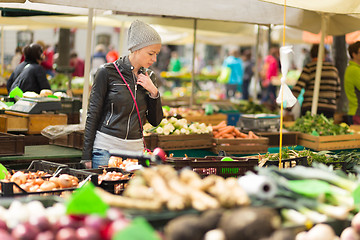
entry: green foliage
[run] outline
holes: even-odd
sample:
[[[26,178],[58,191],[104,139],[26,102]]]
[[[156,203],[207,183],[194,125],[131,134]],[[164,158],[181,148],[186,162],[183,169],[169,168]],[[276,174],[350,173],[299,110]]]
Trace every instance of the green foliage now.
[[[326,118],[323,114],[311,116],[311,113],[308,111],[305,115],[301,117],[296,120],[294,125],[286,129],[293,131],[298,131],[304,133],[310,134],[314,136],[326,136],[337,135],[352,134],[349,130],[349,126],[347,124],[343,123],[339,125],[340,124],[334,124],[334,120],[331,118]]]

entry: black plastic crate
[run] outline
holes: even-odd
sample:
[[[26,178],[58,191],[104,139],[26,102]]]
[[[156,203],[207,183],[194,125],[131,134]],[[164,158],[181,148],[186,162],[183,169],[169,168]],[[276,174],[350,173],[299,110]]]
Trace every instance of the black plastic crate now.
[[[74,176],[78,178],[79,182],[84,181],[84,182],[89,181],[91,181],[96,187],[98,184],[98,175],[95,173],[90,172],[78,169],[75,169],[67,167],[68,168],[62,168],[54,174],[54,177],[57,177],[61,175],[62,174],[68,174]]]
[[[198,173],[201,177],[205,177],[212,174],[217,175],[224,177],[237,177],[242,176],[248,171],[255,171],[255,167],[259,164],[257,159],[248,158],[230,157],[235,161],[221,161],[222,156],[207,156],[204,158],[185,158],[187,159],[179,158],[171,158],[167,159],[167,163],[172,164],[177,171],[185,167],[191,168],[194,172]]]
[[[46,172],[50,174],[54,174],[60,170],[62,168],[66,168],[69,166],[65,164],[56,163],[43,160],[33,160],[27,169],[29,171],[35,172],[38,171],[42,171]]]
[[[307,157],[305,156],[303,157],[293,158],[287,159],[283,159],[281,160],[282,168],[286,168],[293,167],[300,165],[303,166],[308,166],[308,164]],[[269,166],[279,166],[279,160],[268,160],[264,165],[264,167]]]
[[[0,195],[4,197],[11,197],[27,195],[44,195],[42,194],[51,195],[58,195],[62,193],[63,192],[76,190],[78,188],[68,188],[58,189],[46,191],[42,191],[28,192],[26,191],[17,184],[13,182],[0,181],[1,187],[1,191]],[[83,181],[83,182],[90,181],[96,186],[98,185],[98,176],[94,173],[83,171],[84,170],[72,169],[70,168],[65,165],[65,167],[60,167],[53,175],[54,177],[58,177],[62,174],[68,174],[77,177],[79,181],[79,183]],[[21,192],[14,192],[14,188],[19,190]],[[79,187],[81,187],[80,184]]]
[[[122,193],[125,188],[125,184],[127,184],[130,179],[132,175],[131,173],[127,173],[123,170],[120,168],[104,168],[98,169],[100,168],[96,169],[86,169],[85,171],[97,174],[98,176],[98,180],[99,182],[99,175],[101,175],[104,171],[109,172],[119,172],[125,175],[128,175],[128,179],[112,180],[102,180],[101,183],[98,182],[98,186],[111,193],[116,194],[122,194]]]

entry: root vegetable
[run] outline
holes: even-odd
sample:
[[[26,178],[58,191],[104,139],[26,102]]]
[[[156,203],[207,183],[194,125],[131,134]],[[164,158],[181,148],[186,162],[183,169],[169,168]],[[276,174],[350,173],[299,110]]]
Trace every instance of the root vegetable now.
[[[360,213],[357,213],[353,218],[351,222],[351,226],[355,229],[356,232],[360,234]]]
[[[317,224],[307,232],[307,239],[312,240],[312,239],[317,240],[331,240],[335,239],[336,236],[334,231],[329,225],[325,224]]]
[[[341,234],[340,237],[341,240],[360,240],[360,236],[359,235],[353,227],[348,227],[344,229]]]
[[[72,187],[73,183],[72,181],[72,177],[70,175],[66,174],[61,174],[59,177],[59,184],[61,188],[68,188]]]
[[[115,207],[126,208],[133,208],[143,210],[160,211],[162,208],[162,202],[156,199],[152,200],[135,199],[111,194],[100,188],[96,188],[95,192],[96,191],[98,195],[102,198],[102,200],[111,206]]]
[[[49,191],[54,189],[55,187],[56,189],[56,185],[52,182],[48,181],[45,181],[42,185],[41,183],[40,190],[43,191]]]

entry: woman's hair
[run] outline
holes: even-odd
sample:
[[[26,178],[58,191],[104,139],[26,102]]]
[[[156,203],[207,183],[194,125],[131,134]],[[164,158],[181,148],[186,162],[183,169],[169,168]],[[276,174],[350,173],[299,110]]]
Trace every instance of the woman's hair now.
[[[39,44],[33,43],[32,44],[25,46],[24,50],[23,50],[26,62],[27,61],[34,62],[38,62],[36,61],[41,60],[41,58],[43,51],[42,47]]]
[[[350,45],[349,44],[348,51],[351,58],[352,60],[353,58],[352,54],[355,53],[357,54],[359,50],[360,46],[360,41],[356,41],[356,42]]]

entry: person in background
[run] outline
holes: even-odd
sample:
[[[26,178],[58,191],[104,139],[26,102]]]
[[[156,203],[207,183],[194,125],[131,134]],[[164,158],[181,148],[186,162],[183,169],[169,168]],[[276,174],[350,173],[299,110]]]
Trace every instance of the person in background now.
[[[46,44],[42,41],[37,41],[37,45],[38,44],[42,47],[44,56],[43,62],[42,60],[41,65],[45,70],[46,74],[50,75],[52,78],[55,75],[53,67],[54,59],[54,52],[50,46],[51,45]]]
[[[111,46],[110,44],[109,49],[109,50],[107,54],[106,55],[106,60],[109,64],[109,62],[113,62],[117,60],[119,58],[119,54],[118,53],[112,44]]]
[[[70,54],[70,66],[74,68],[74,72],[72,74],[73,77],[83,77],[84,75],[84,60],[80,59],[75,51]]]
[[[179,60],[178,53],[176,51],[172,51],[171,53],[171,57],[170,62],[168,67],[168,71],[173,72],[178,72],[180,71],[182,66],[181,65],[180,58]]]
[[[241,87],[243,82],[243,73],[244,75],[243,67],[243,63],[239,55],[240,55],[238,50],[232,50],[227,58],[226,57],[223,63],[223,67],[228,67],[232,70],[231,71],[228,83],[226,85],[226,95],[228,99],[236,97],[235,96],[237,91],[242,88]]]
[[[360,41],[358,41],[348,46],[348,50],[350,58],[351,58],[347,67],[345,71],[344,80],[344,88],[348,101],[348,112],[349,120],[350,124],[360,125],[360,67]]]
[[[95,52],[92,57],[91,60],[91,74],[94,75],[100,66],[106,63],[107,63],[106,55],[105,50],[105,46],[102,44],[98,44],[95,48]]]
[[[242,88],[243,92],[243,98],[244,100],[248,100],[249,98],[249,86],[254,73],[254,69],[255,63],[252,61],[251,56],[251,49],[245,49],[242,55],[243,57],[243,67],[244,69],[243,84]]]
[[[40,94],[40,91],[44,89],[51,89],[50,85],[46,77],[46,74],[44,69],[40,64],[44,57],[43,52],[41,45],[33,43],[24,47],[24,54],[25,60],[20,64],[19,64],[11,75],[7,82],[7,89],[9,93],[16,87],[18,87],[24,92],[31,91]]]
[[[122,151],[131,151],[135,153],[143,153],[144,149],[142,126],[147,121],[154,126],[160,125],[163,115],[160,94],[156,85],[156,77],[153,71],[148,68],[157,61],[156,60],[161,48],[161,39],[159,34],[149,25],[136,19],[131,25],[128,31],[128,41],[127,45],[130,52],[129,55],[121,57],[113,63],[108,63],[104,64],[97,70],[94,82],[92,86],[85,128],[83,154],[82,159],[87,160],[92,160],[92,167],[97,168],[101,165],[107,165],[110,157],[111,150]]]
[[[264,94],[262,100],[263,103],[267,103],[271,105],[275,104],[276,96],[276,86],[274,86],[271,81],[273,77],[277,77],[279,74],[279,68],[280,70],[279,61],[279,47],[276,45],[272,45],[269,51],[269,55],[265,56],[263,68],[261,72],[262,76],[262,86],[264,90]]]
[[[321,75],[318,103],[317,114],[323,113],[327,118],[333,118],[336,108],[337,100],[340,96],[340,80],[337,69],[331,62],[325,61],[324,57]],[[305,65],[297,82],[292,91],[295,97],[298,97],[302,89],[306,89],[303,96],[304,99],[301,108],[301,115],[305,115],[307,111],[311,111],[313,99],[317,61],[319,46],[318,44],[314,44],[311,49],[310,53],[312,60],[311,62]]]
[[[22,49],[19,45],[15,50],[15,54],[12,58],[10,66],[10,70],[13,71],[15,70],[17,66],[21,63],[21,60],[23,56]]]

